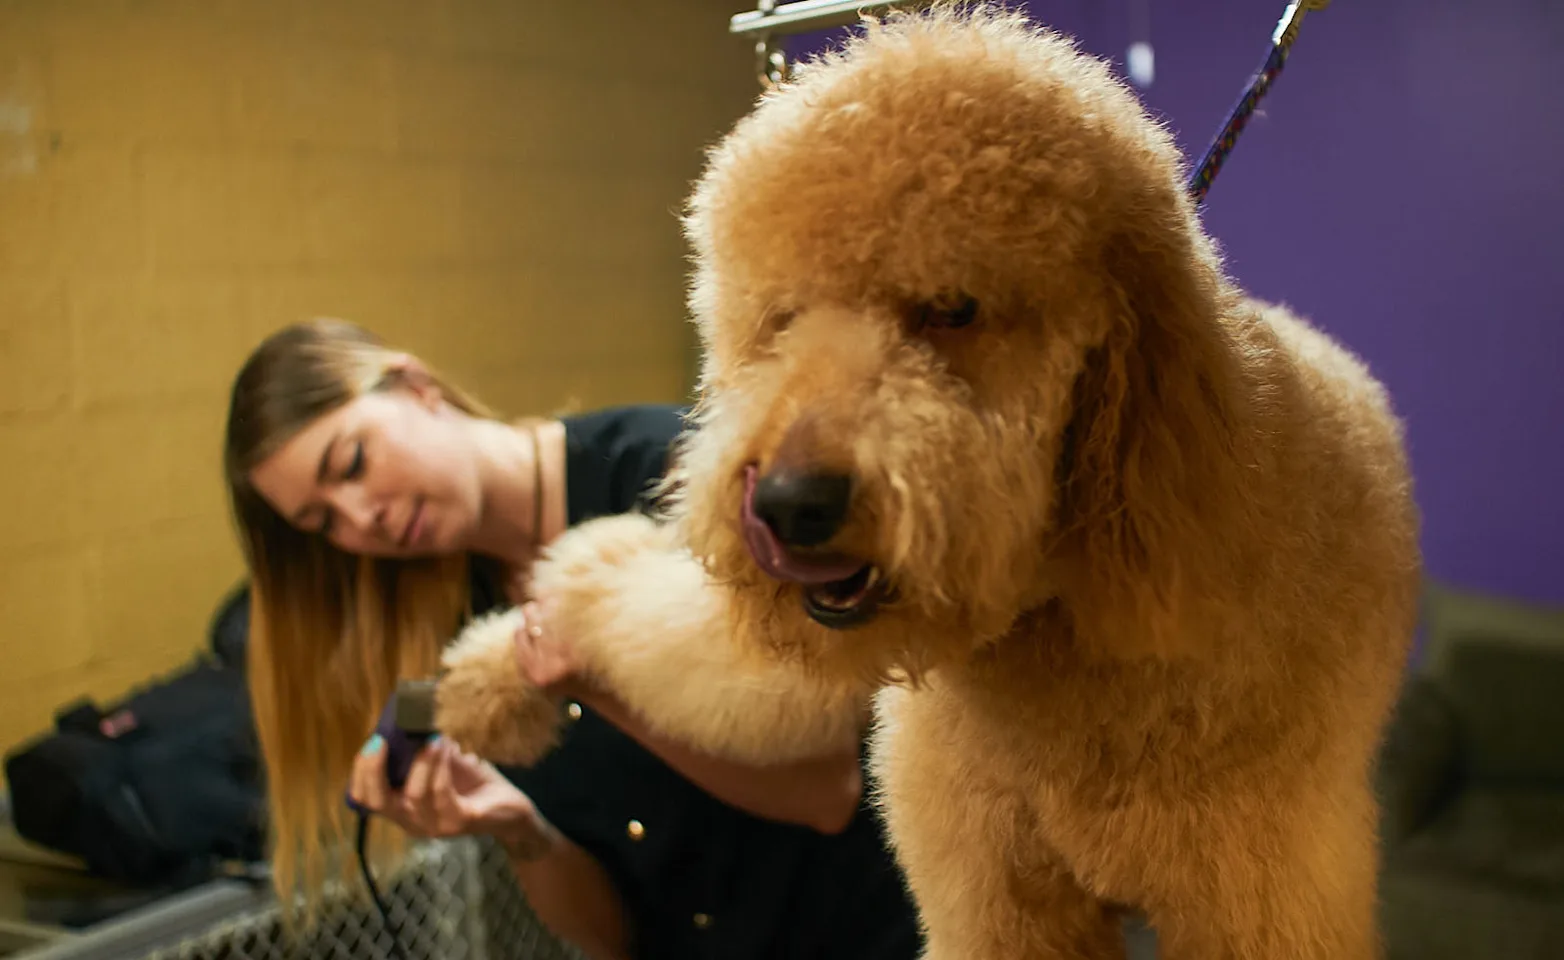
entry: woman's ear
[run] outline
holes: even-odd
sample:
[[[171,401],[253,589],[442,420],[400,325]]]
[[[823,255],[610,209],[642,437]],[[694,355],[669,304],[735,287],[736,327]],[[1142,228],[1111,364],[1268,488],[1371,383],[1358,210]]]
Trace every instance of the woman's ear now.
[[[387,379],[391,380],[409,391],[425,406],[433,412],[438,412],[444,404],[443,392],[429,370],[418,358],[406,353],[398,353],[387,366]]]

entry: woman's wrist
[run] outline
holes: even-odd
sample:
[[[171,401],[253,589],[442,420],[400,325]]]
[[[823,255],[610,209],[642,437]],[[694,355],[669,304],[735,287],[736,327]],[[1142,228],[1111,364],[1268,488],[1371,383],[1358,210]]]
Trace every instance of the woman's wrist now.
[[[533,862],[544,858],[555,849],[563,837],[530,802],[517,817],[490,831],[491,834],[511,859],[520,862]]]

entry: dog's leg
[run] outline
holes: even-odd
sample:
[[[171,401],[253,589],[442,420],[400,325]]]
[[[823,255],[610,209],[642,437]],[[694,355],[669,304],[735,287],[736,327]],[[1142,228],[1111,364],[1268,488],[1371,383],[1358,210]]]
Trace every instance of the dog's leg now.
[[[1375,920],[1377,858],[1372,797],[1365,785],[1346,800],[1317,800],[1309,807],[1289,814],[1275,809],[1207,813],[1203,838],[1180,841],[1189,862],[1163,864],[1156,874],[1177,886],[1162,905],[1148,908],[1165,960],[1378,960],[1382,955]]]
[[[678,544],[673,531],[637,514],[591,521],[573,529],[554,542],[533,572],[533,591],[546,604],[549,627],[573,645],[588,674],[661,733],[709,752],[748,762],[781,762],[854,747],[860,740],[867,713],[867,695],[861,688],[830,680],[766,656],[767,643],[749,634],[768,627],[735,615],[730,589],[709,579],[698,561]]]
[[[1042,843],[1036,815],[1022,794],[997,781],[963,740],[958,712],[938,688],[915,692],[890,687],[877,694],[873,760],[874,781],[892,842],[928,935],[924,960],[1125,960],[1122,924],[1115,911],[1086,891]]]

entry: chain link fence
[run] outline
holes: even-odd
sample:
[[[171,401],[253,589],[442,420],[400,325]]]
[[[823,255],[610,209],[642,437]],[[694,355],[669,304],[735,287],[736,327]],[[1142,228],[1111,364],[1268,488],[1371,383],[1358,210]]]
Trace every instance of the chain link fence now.
[[[197,898],[152,913],[25,957],[38,960],[394,960],[391,935],[370,898],[343,890],[330,898],[318,924],[286,932],[278,905],[269,895]],[[486,837],[425,843],[413,849],[400,872],[379,880],[392,924],[408,960],[582,960],[581,952],[551,936],[530,908],[503,851]]]

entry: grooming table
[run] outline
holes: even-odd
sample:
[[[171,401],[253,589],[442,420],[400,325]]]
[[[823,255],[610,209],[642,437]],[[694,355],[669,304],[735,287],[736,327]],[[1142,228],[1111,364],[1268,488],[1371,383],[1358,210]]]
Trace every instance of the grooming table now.
[[[331,891],[321,924],[292,943],[284,942],[279,907],[268,885],[242,880],[224,880],[207,883],[78,931],[17,921],[0,921],[0,958],[10,960],[362,960],[392,957],[389,939],[373,903],[339,888]],[[527,904],[502,850],[488,840],[465,838],[415,846],[403,871],[380,882],[408,960],[578,960],[580,952],[557,941],[543,928]]]

